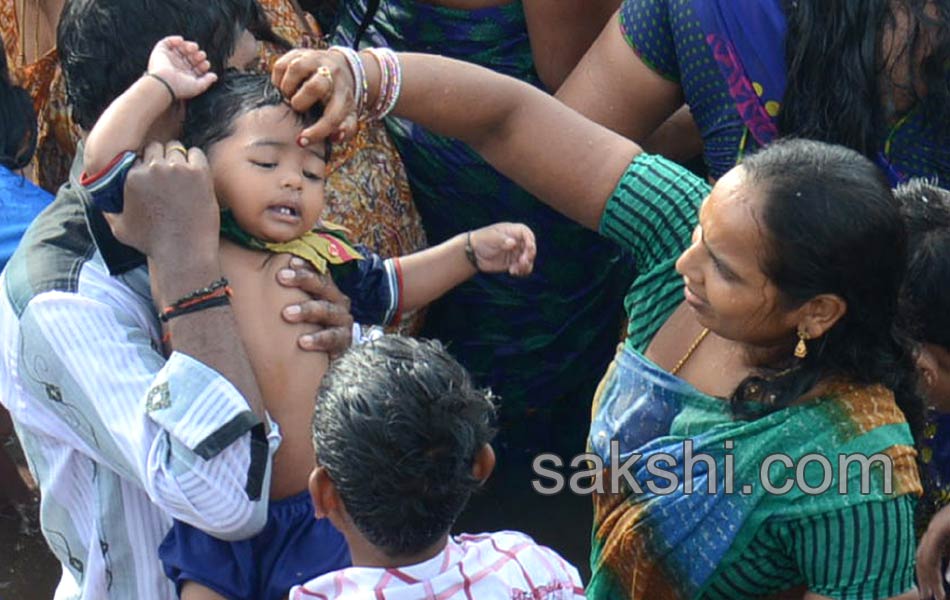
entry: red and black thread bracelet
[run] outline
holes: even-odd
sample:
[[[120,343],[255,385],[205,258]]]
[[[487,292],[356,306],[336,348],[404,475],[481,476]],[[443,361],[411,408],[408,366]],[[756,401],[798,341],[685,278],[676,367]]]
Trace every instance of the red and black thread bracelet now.
[[[226,278],[220,278],[208,286],[194,291],[161,310],[157,317],[164,323],[175,317],[218,306],[229,304],[232,291]]]

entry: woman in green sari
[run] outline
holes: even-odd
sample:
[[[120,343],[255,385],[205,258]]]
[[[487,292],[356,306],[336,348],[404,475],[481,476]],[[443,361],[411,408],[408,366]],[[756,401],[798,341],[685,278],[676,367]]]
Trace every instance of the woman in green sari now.
[[[470,65],[436,57],[406,54],[402,60],[401,94],[394,112],[444,135],[461,138],[505,174],[563,214],[631,250],[639,272],[626,297],[629,331],[596,396],[590,446],[601,462],[665,455],[668,478],[638,464],[606,475],[596,497],[590,598],[756,598],[804,586],[806,598],[913,598],[914,510],[920,487],[909,420],[918,423],[921,410],[911,353],[895,322],[907,238],[891,190],[870,161],[851,150],[816,142],[788,141],[768,147],[725,174],[714,187],[661,157],[647,155],[635,144],[591,122],[529,86]],[[332,54],[296,50],[276,65],[273,77],[296,109],[327,99],[325,118],[302,134],[311,142],[355,127],[353,79],[345,63]],[[381,76],[377,61],[364,55],[370,106],[379,94]],[[875,468],[840,468],[841,455],[877,459]],[[707,453],[710,459],[684,471],[688,444],[694,454]],[[625,475],[618,489],[607,489],[612,475]],[[728,464],[733,464],[729,482],[722,478]],[[789,463],[770,462],[780,452]]]

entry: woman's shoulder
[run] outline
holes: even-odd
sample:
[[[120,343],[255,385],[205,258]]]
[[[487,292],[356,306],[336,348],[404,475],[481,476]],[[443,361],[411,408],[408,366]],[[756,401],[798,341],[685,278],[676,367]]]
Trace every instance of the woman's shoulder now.
[[[53,195],[36,185],[24,175],[0,165],[0,198],[3,198],[4,211],[9,204],[40,205],[44,206],[53,200]]]
[[[652,266],[678,256],[689,244],[692,232],[698,221],[698,207],[711,190],[708,183],[677,163],[658,155],[643,153],[634,158],[622,175],[606,205],[599,227],[601,234],[632,250],[640,273],[648,272]]]
[[[830,403],[843,412],[861,429],[868,430],[887,424],[900,424],[908,422],[898,405],[893,391],[880,384],[864,384],[843,380],[834,380],[818,385],[814,391],[802,399],[799,403],[805,405],[813,401],[820,403]]]

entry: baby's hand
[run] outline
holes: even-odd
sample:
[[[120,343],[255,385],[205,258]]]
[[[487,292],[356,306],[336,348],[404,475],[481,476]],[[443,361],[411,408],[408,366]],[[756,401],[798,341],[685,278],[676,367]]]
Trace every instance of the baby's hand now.
[[[176,99],[188,99],[196,97],[208,89],[217,79],[217,75],[210,71],[211,66],[204,51],[200,50],[197,43],[184,40],[181,36],[170,36],[158,41],[149,58],[148,72],[167,82]]]
[[[490,273],[507,272],[512,275],[524,277],[532,272],[536,251],[535,238],[531,229],[521,223],[498,223],[470,232],[470,239],[479,271]]]

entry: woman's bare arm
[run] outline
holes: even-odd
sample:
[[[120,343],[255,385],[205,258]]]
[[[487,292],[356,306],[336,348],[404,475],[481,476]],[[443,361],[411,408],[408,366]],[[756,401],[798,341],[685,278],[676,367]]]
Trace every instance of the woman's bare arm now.
[[[683,106],[657,128],[643,143],[644,149],[648,152],[662,155],[673,160],[684,162],[701,155],[704,148],[702,135],[687,105]]]
[[[557,92],[557,98],[592,120],[638,143],[642,143],[684,103],[681,86],[663,77],[644,63],[629,46],[623,37],[619,23],[619,16],[615,15],[609,20],[598,38]]]
[[[466,63],[420,54],[405,54],[401,56],[404,77],[402,95],[394,113],[443,135],[459,138],[470,145],[492,165],[544,202],[586,227],[597,229],[607,200],[633,157],[641,151],[638,146],[589,120],[542,92],[524,83]]]
[[[458,138],[472,146],[488,162],[544,202],[588,228],[597,229],[607,201],[624,171],[641,149],[636,144],[583,117],[545,93],[530,85],[471,64],[426,54],[401,54],[403,81],[395,113],[442,135]],[[275,63],[273,79],[298,111],[324,100],[324,116],[300,135],[307,142],[355,130],[353,79],[343,58],[337,53],[296,49]],[[366,102],[375,103],[381,74],[375,59],[363,54],[371,94]],[[332,78],[316,73],[320,66],[331,68]]]
[[[546,89],[553,92],[558,89],[591,45],[620,4],[622,0],[523,0],[523,6],[532,53],[536,70]]]

